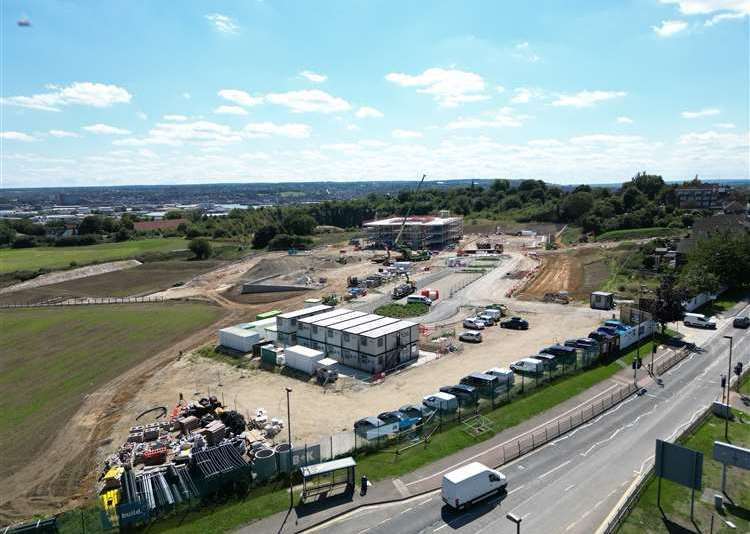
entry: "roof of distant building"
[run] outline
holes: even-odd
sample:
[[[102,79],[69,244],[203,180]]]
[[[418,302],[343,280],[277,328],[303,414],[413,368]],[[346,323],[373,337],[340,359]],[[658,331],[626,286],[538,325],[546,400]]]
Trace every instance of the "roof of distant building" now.
[[[146,221],[134,222],[133,226],[136,231],[149,231],[153,230],[176,229],[180,224],[188,222],[186,219],[181,218],[179,219],[173,219],[153,221]]]
[[[437,226],[447,224],[461,220],[461,217],[449,217],[427,216],[409,216],[406,220],[406,226]],[[404,223],[404,217],[392,217],[384,219],[367,222],[362,225],[371,227],[378,226],[387,226],[400,225]]]

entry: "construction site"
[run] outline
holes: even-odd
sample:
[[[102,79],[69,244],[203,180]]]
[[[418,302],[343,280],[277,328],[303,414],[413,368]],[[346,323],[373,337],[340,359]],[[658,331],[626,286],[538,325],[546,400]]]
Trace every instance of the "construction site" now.
[[[323,446],[325,455],[348,450],[357,439],[352,429],[362,419],[411,403],[481,368],[505,368],[545,346],[585,335],[612,315],[606,312],[536,297],[540,291],[569,291],[570,269],[544,250],[549,237],[521,231],[517,234],[471,234],[424,253],[400,245],[379,249],[348,243],[319,247],[309,251],[261,252],[198,274],[187,282],[147,295],[170,302],[204,302],[221,311],[220,318],[187,341],[162,350],[147,366],[134,366],[81,402],[63,432],[75,437],[62,446],[42,451],[33,465],[47,465],[43,472],[28,464],[10,466],[12,474],[0,493],[3,518],[24,517],[41,487],[56,487],[55,496],[48,499],[50,509],[86,501],[94,491],[100,493],[105,507],[146,484],[163,484],[162,477],[177,485],[182,499],[197,491],[178,466],[204,450],[211,461],[228,462],[241,472],[245,464],[288,441],[285,435],[287,391],[290,387],[294,422],[292,439],[295,445]],[[462,343],[458,338],[468,320],[493,306],[502,306],[502,315],[524,317],[529,330],[486,329],[481,344]],[[388,303],[403,304],[415,299],[430,301],[423,315],[406,320],[380,316],[374,311]],[[559,285],[542,281],[555,270]],[[70,466],[75,465],[79,477],[69,478]],[[174,465],[168,472],[158,466]],[[116,499],[108,491],[120,490]]]

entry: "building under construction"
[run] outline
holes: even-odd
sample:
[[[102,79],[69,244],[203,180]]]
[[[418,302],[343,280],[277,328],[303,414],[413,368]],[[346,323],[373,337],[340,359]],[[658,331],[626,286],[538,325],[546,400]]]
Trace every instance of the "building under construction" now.
[[[458,216],[450,216],[442,212],[440,216],[408,216],[404,222],[404,217],[395,217],[367,222],[363,226],[369,239],[375,244],[392,248],[403,225],[403,232],[398,244],[415,250],[430,249],[441,249],[452,243],[457,243],[463,236],[463,218]]]

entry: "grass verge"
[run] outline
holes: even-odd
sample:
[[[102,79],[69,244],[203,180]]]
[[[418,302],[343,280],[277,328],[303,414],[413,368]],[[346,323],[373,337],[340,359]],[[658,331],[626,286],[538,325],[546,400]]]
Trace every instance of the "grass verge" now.
[[[608,241],[628,239],[642,239],[656,237],[661,237],[675,235],[682,232],[684,230],[678,228],[658,227],[654,227],[650,228],[641,228],[617,230],[606,232],[597,236],[596,241]]]
[[[657,508],[657,481],[654,477],[649,483],[636,505],[618,532],[622,534],[631,534],[673,532],[694,532],[697,527],[690,522],[690,489],[662,479],[661,488],[661,503],[664,515]],[[750,527],[750,477],[738,468],[730,467],[727,476],[727,492],[736,504],[728,504],[724,513],[719,514],[714,507],[712,498],[706,502],[701,497],[701,492],[696,491],[695,500],[695,521],[701,532],[709,532],[711,517],[714,513],[714,532],[747,532]],[[684,446],[703,453],[703,493],[712,496],[720,492],[722,471],[721,464],[713,460],[713,441],[724,441],[724,420],[712,415],[695,432],[680,441]],[[750,427],[747,414],[735,411],[735,415],[740,417],[729,423],[729,434],[731,442],[735,445],[746,447],[750,446]],[[728,520],[736,525],[736,529],[728,530],[722,520]]]

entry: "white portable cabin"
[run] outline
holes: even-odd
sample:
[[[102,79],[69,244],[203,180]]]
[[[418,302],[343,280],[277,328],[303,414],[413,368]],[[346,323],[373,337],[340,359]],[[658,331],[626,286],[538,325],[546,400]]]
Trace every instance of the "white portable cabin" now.
[[[297,337],[300,338],[313,339],[312,332],[312,325],[321,321],[331,318],[352,313],[352,310],[344,308],[339,308],[307,317],[305,317],[297,320]]]
[[[610,292],[595,291],[590,294],[590,306],[592,309],[611,310],[614,306],[614,294]]]
[[[380,321],[384,317],[374,314],[367,314],[360,317],[338,323],[329,327],[329,336],[327,340],[328,344],[344,348],[359,348],[357,347],[346,347],[344,343],[344,333],[354,328],[360,328],[367,330],[374,328],[374,324]]]
[[[299,345],[286,348],[284,353],[285,357],[285,365],[310,375],[314,373],[316,363],[324,358],[324,354],[320,351]]]
[[[364,332],[360,336],[360,349],[359,368],[377,373],[391,369],[402,363],[409,361],[418,357],[417,343],[419,338],[418,324],[408,321],[399,321],[399,322]]]
[[[362,319],[369,315],[365,312],[359,311],[352,311],[352,312],[333,318],[328,319],[312,325],[313,336],[313,340],[323,344],[329,344],[333,343],[333,339],[332,328],[339,324],[345,323]]]
[[[232,326],[219,330],[219,344],[224,347],[241,352],[246,353],[252,351],[252,346],[259,341],[260,336],[256,331],[242,328],[236,326]]]
[[[296,337],[299,319],[315,315],[329,311],[333,307],[326,305],[320,305],[312,307],[305,308],[281,314],[275,317],[276,321],[278,341],[286,345],[293,345],[297,344]]]
[[[361,334],[368,331],[387,325],[399,322],[399,319],[388,318],[373,314],[367,317],[368,321],[350,321],[346,324],[341,324],[335,325],[332,329],[334,341],[338,341],[338,345],[328,345],[330,352],[336,354],[339,360],[343,363],[352,367],[368,369],[370,368],[360,366],[360,348]]]

